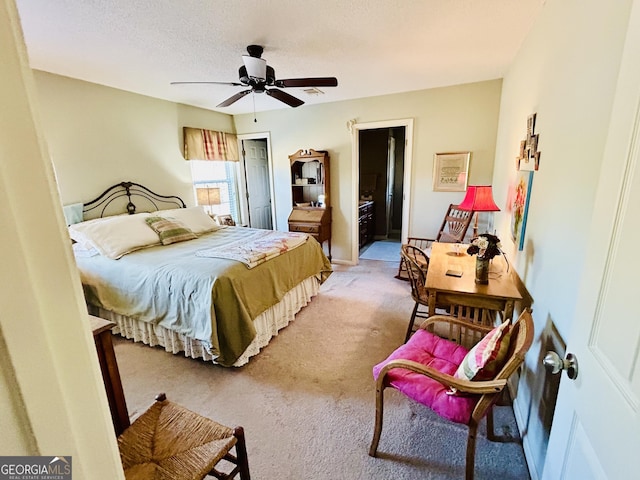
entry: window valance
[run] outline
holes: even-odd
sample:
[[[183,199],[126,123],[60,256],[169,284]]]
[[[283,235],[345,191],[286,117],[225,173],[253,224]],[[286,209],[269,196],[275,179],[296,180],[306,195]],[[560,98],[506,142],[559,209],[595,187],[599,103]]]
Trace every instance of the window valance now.
[[[184,158],[187,160],[210,160],[233,161],[239,161],[239,155],[237,143],[237,136],[234,134],[209,130],[184,127],[183,131],[184,135]]]

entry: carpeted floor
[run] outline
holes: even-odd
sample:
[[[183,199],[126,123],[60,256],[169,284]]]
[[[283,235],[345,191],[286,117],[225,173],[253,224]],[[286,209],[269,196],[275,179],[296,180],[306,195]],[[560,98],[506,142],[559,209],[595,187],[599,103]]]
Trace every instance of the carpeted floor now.
[[[407,283],[394,278],[398,265],[382,261],[364,260],[356,267],[337,266],[317,297],[257,356],[242,368],[224,368],[208,363],[169,354],[163,350],[119,339],[114,342],[130,415],[135,416],[149,405],[157,392],[166,392],[168,398],[228,426],[242,425],[245,429],[252,479],[332,480],[455,479],[464,478],[466,427],[442,420],[428,409],[407,399],[391,388],[385,395],[385,416],[378,459],[367,455],[373,429],[375,402],[371,368],[401,344],[413,304]],[[494,443],[486,440],[484,422],[477,440],[476,479],[529,479],[521,445],[517,441],[517,427],[510,407],[495,407],[496,431],[515,440],[509,443]]]

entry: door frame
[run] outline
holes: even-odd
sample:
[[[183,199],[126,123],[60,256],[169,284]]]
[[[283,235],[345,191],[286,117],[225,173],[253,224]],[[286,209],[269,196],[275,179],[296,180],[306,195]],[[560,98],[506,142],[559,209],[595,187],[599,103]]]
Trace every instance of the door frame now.
[[[410,214],[411,183],[413,136],[413,130],[414,118],[401,119],[361,123],[355,123],[351,125],[352,141],[352,201],[353,205],[351,218],[353,219],[351,232],[352,240],[352,246],[351,263],[357,265],[359,261],[359,249],[358,244],[359,226],[358,222],[359,202],[359,175],[360,171],[359,162],[360,145],[359,138],[359,132],[363,130],[400,127],[405,127],[405,144],[403,166],[403,185],[401,241],[405,244],[408,234],[408,226]]]
[[[248,194],[246,186],[246,170],[243,146],[242,143],[243,140],[266,140],[267,144],[267,155],[269,178],[269,193],[271,201],[271,212],[272,226],[273,230],[277,230],[275,202],[274,199],[274,180],[271,141],[269,132],[256,132],[258,133],[240,134],[237,135],[238,150],[240,153],[240,179],[238,187],[240,195],[239,201],[242,219],[242,223],[249,224],[249,215]]]

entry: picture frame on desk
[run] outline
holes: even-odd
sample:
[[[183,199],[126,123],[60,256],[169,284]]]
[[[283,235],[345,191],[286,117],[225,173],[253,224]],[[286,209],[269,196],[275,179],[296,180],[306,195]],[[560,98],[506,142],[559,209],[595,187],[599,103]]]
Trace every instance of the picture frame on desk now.
[[[468,182],[468,175],[471,152],[451,152],[449,153],[436,153],[434,157],[433,182],[433,191],[442,192],[462,192],[466,191]]]
[[[235,226],[236,224],[231,215],[217,215],[216,218],[217,223],[222,226]]]

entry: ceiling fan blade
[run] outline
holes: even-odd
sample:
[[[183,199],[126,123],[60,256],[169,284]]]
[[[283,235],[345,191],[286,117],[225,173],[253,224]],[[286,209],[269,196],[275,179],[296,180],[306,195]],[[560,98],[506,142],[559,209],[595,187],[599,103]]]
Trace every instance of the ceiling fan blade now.
[[[337,78],[333,77],[317,77],[313,78],[302,78],[288,79],[276,80],[275,83],[276,86],[281,88],[290,87],[335,87],[339,84]]]
[[[248,94],[253,90],[249,89],[237,93],[234,95],[230,97],[216,106],[216,108],[221,107],[225,107],[229,106]]]
[[[219,85],[238,86],[244,86],[243,84],[235,82],[226,82],[206,81],[178,81],[174,82],[170,82],[171,85],[190,84],[215,84]]]
[[[283,91],[276,89],[266,89],[265,92],[267,94],[278,100],[283,102],[294,108],[304,104],[304,101],[301,100]]]

